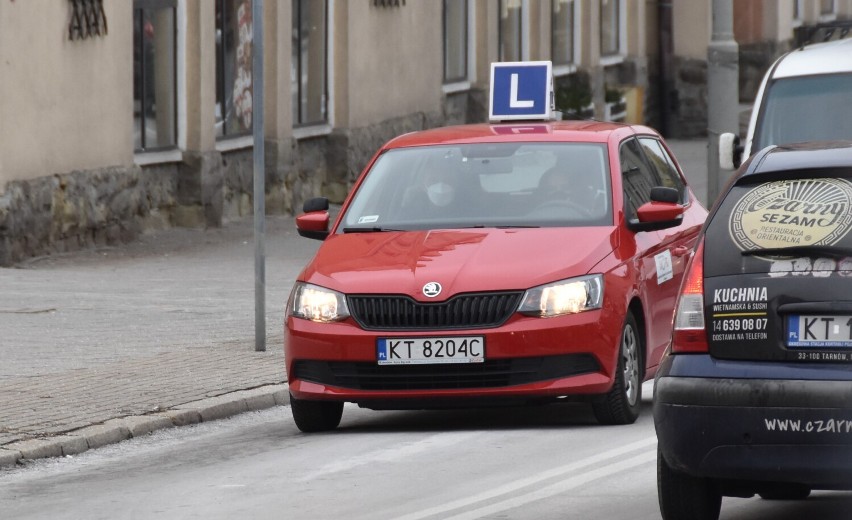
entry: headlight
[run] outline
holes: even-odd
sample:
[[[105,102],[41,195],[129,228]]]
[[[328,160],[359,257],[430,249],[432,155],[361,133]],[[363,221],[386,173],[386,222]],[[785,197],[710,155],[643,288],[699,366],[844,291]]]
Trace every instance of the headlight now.
[[[577,313],[600,308],[603,300],[603,286],[602,275],[596,274],[555,282],[527,290],[518,311],[523,314],[542,317],[552,317],[567,314]]]
[[[331,322],[344,320],[350,316],[344,294],[314,285],[301,282],[297,282],[291,294],[288,305],[288,311],[291,316],[307,319],[316,322]]]

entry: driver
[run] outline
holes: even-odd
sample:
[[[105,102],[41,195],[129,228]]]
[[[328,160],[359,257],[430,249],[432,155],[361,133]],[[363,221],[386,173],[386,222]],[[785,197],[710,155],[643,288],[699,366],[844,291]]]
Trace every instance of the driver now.
[[[599,207],[600,185],[600,179],[596,172],[582,167],[568,169],[564,164],[558,164],[543,173],[540,178],[537,193],[539,197],[540,203],[559,201],[564,201],[577,209],[581,209],[589,215],[597,214],[604,208]]]

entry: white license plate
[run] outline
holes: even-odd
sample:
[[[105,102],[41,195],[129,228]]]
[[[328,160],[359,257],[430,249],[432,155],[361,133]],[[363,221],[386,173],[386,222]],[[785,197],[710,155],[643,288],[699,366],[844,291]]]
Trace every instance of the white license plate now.
[[[379,365],[412,364],[476,363],[483,363],[485,358],[484,343],[484,336],[464,336],[462,337],[394,338],[379,338],[377,342],[377,359]]]
[[[792,347],[852,347],[852,315],[790,315],[787,322],[787,346]]]

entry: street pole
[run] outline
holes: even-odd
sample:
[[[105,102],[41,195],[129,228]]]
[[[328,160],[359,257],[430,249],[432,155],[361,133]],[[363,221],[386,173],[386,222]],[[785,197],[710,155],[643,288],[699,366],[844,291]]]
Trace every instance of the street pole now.
[[[727,179],[722,177],[719,162],[719,136],[725,132],[739,133],[739,98],[738,47],[733,34],[733,0],[712,0],[712,38],[708,48],[708,154],[707,205],[712,206]]]
[[[265,292],[265,204],[264,115],[263,32],[263,0],[253,0],[252,5],[252,94],[253,138],[253,198],[255,249],[255,351],[266,351]]]

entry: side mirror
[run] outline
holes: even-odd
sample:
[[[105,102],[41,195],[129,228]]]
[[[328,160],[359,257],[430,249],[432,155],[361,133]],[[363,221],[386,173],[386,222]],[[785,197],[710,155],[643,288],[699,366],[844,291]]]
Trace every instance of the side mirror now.
[[[329,211],[329,202],[327,198],[321,197],[306,200],[303,205],[303,209],[305,213],[296,217],[296,225],[299,235],[308,238],[322,240],[328,237],[330,220]]]
[[[317,197],[305,201],[303,204],[303,212],[308,213],[318,211],[327,211],[329,208],[329,200],[325,197]]]
[[[658,186],[651,189],[650,196],[651,201],[661,202],[676,203],[680,202],[680,194],[678,190],[674,188]]]
[[[637,208],[637,218],[628,222],[628,228],[635,232],[659,230],[677,226],[682,222],[682,217],[686,209],[683,205],[679,204],[680,195],[677,189],[666,187],[654,187],[651,191],[651,200]]]
[[[740,166],[742,157],[743,149],[741,145],[739,136],[732,133],[722,133],[719,137],[719,167],[726,170],[735,170]]]

